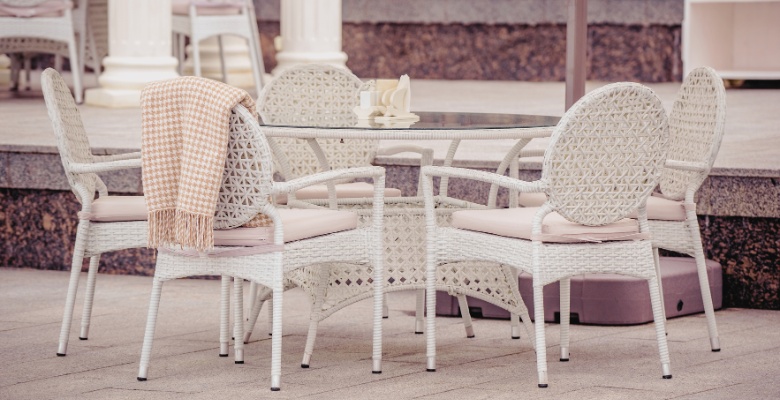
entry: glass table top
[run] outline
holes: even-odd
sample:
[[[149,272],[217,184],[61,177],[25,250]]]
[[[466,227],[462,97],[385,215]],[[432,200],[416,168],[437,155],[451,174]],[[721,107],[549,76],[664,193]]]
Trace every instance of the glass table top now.
[[[419,117],[419,121],[392,120],[387,122],[380,122],[373,119],[358,119],[354,112],[339,114],[319,114],[314,116],[301,114],[276,115],[263,119],[261,125],[280,127],[345,129],[381,129],[392,130],[396,129],[411,130],[452,130],[485,129],[505,129],[547,127],[556,125],[561,117],[549,116],[512,114],[472,113],[446,112],[414,112]]]

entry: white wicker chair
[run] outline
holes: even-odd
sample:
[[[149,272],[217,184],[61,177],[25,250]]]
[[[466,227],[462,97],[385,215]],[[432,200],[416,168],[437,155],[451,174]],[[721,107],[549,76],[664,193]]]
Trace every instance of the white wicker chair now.
[[[41,52],[59,54],[65,53],[70,60],[73,79],[74,96],[78,104],[82,102],[83,89],[82,85],[83,57],[82,52],[85,35],[79,33],[79,45],[76,40],[76,33],[85,32],[84,16],[77,13],[86,9],[86,0],[79,0],[78,12],[71,11],[75,3],[70,0],[0,0],[0,53],[14,53]],[[15,61],[12,67],[14,85],[18,88],[20,67]],[[29,84],[29,67],[28,69],[28,86]]]
[[[423,171],[427,235],[427,313],[433,317],[436,308],[433,288],[437,279],[437,264],[465,260],[482,260],[508,265],[533,274],[538,382],[539,388],[548,386],[542,288],[547,284],[560,280],[563,293],[567,293],[571,276],[586,273],[614,273],[638,276],[648,281],[655,320],[656,334],[664,378],[671,378],[670,366],[661,300],[645,207],[647,198],[657,184],[664,158],[668,132],[666,116],[659,100],[651,90],[639,84],[621,83],[605,86],[586,95],[565,114],[556,128],[545,154],[541,180],[529,182],[491,173],[443,167],[425,167]],[[485,182],[521,192],[545,192],[549,200],[538,208],[517,208],[455,211],[452,215],[452,228],[437,225],[432,184],[432,176],[467,178]],[[427,370],[436,371],[435,317],[427,319]],[[569,339],[568,330],[561,330],[561,360],[569,360]],[[569,299],[562,295],[561,304],[562,323],[568,322]],[[638,219],[625,219],[628,214],[638,211]]]
[[[707,319],[711,350],[715,352],[720,351],[720,346],[714,310],[696,211],[695,194],[709,173],[717,155],[724,132],[726,105],[724,83],[713,68],[700,67],[691,71],[683,81],[669,116],[670,143],[665,166],[660,179],[660,191],[648,199],[647,210],[654,246],[688,255],[695,258],[704,310]],[[524,206],[538,206],[546,200],[543,194],[525,194],[520,196],[520,204]]]
[[[194,75],[202,76],[199,45],[201,40],[216,36],[219,49],[221,67],[222,81],[227,83],[227,77],[222,40],[222,35],[238,36],[247,40],[256,91],[259,95],[262,88],[263,75],[265,71],[253,2],[248,0],[172,0],[172,31],[174,35],[174,52],[179,61],[179,73],[181,74],[184,61],[185,36],[189,37],[194,71]]]
[[[700,67],[691,71],[685,78],[669,115],[670,139],[668,158],[660,179],[660,192],[648,202],[648,217],[655,247],[674,251],[689,255],[695,258],[704,308],[707,320],[712,352],[720,351],[720,346],[709,282],[696,211],[695,194],[708,175],[717,155],[724,132],[726,106],[724,82],[712,68]],[[671,215],[663,210],[675,210]],[[667,215],[662,220],[660,215]]]
[[[214,223],[216,229],[231,229],[247,222],[260,212],[273,220],[273,227],[252,228],[242,236],[260,243],[247,247],[215,247],[213,251],[198,253],[193,251],[164,248],[159,249],[138,378],[146,381],[162,285],[165,280],[195,275],[228,275],[236,278],[235,287],[234,330],[236,363],[243,363],[242,278],[270,287],[273,292],[273,313],[271,371],[271,390],[279,390],[281,378],[282,308],[283,277],[291,271],[309,266],[337,262],[360,264],[373,269],[374,294],[373,339],[373,373],[381,373],[381,332],[383,284],[381,241],[383,206],[384,170],[380,167],[367,167],[321,173],[281,183],[272,181],[273,166],[270,148],[257,121],[243,106],[235,106],[231,117],[228,155]],[[336,179],[349,179],[369,178],[374,180],[373,211],[373,225],[361,228],[335,228],[312,219],[305,218],[297,224],[299,229],[317,228],[299,238],[290,238],[296,216],[308,216],[312,212],[342,220],[346,217],[356,224],[357,216],[352,212],[335,210],[303,210],[297,209],[279,210],[268,200],[281,193],[289,194],[311,184],[319,184]],[[251,229],[261,229],[260,233]]]
[[[57,354],[62,357],[66,354],[80,272],[85,256],[90,259],[80,335],[80,339],[87,340],[90,323],[96,276],[100,255],[105,252],[131,248],[146,247],[147,229],[145,204],[142,196],[108,196],[106,185],[96,173],[102,172],[141,167],[140,152],[106,156],[96,156],[92,154],[79,112],[64,80],[54,69],[49,68],[42,73],[42,86],[44,97],[55,134],[65,173],[72,190],[81,204],[70,277]]]
[[[264,123],[298,125],[315,124],[323,126],[349,126],[357,123],[357,118],[352,110],[358,103],[360,90],[365,88],[366,84],[348,70],[328,65],[309,64],[289,67],[267,84],[258,99],[258,111]],[[379,148],[379,140],[318,140],[313,147],[313,141],[299,139],[275,138],[269,141],[274,150],[276,170],[286,181],[333,168],[346,168],[370,165],[377,155],[390,155],[405,152],[421,154],[421,165],[431,165],[433,157],[432,149],[409,145]],[[363,183],[341,181],[329,187],[322,185],[292,194],[285,200],[291,204],[302,204],[295,200],[301,200],[321,206],[327,206],[329,193],[340,203],[355,208],[371,208],[372,186]],[[333,305],[328,312],[320,314],[318,318],[323,319],[339,309],[354,302],[355,298],[348,293],[354,291],[346,285],[330,284],[326,307]],[[295,272],[287,286],[300,285],[311,294],[314,302],[314,296],[320,276],[317,270]],[[332,266],[331,282],[359,282],[364,272],[348,266]],[[253,299],[253,305],[245,340],[249,339],[264,299],[271,293],[267,290],[261,290]],[[306,368],[309,364],[318,321],[313,321],[302,365]],[[384,191],[386,199],[399,197],[401,193],[399,189],[388,188]],[[422,331],[422,313],[420,313],[417,331]],[[422,309],[422,295],[418,309]],[[383,313],[386,317],[388,313],[386,306]]]

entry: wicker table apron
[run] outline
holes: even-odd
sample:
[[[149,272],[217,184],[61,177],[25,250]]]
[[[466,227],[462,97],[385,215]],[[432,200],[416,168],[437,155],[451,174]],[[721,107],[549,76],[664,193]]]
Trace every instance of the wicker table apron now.
[[[322,126],[264,125],[264,131],[271,143],[275,137],[306,139],[325,170],[330,164],[317,139],[433,140],[449,140],[450,144],[443,165],[451,167],[456,152],[462,140],[489,140],[510,139],[517,140],[498,167],[498,173],[504,173],[531,139],[548,137],[559,118],[529,115],[419,112],[420,121],[408,126],[386,126],[363,121],[356,126],[344,126],[328,121]],[[425,231],[423,197],[386,198],[384,229],[385,253],[384,273],[387,291],[424,289],[425,275]],[[465,294],[491,303],[517,314],[524,308],[517,286],[517,274],[509,268],[482,268],[479,261],[439,266],[437,289],[453,294]],[[330,267],[330,282],[327,287],[320,320],[350,304],[370,297],[372,293],[370,266],[335,264]],[[446,223],[452,211],[465,208],[486,206],[447,197],[447,178],[440,182],[437,209],[441,222]],[[305,269],[289,278],[292,284],[302,287],[314,300],[315,282],[321,281],[314,269]],[[360,215],[361,224],[370,223],[370,204],[364,199],[339,199],[340,207],[351,208]],[[496,188],[492,188],[487,204],[494,204]],[[297,121],[295,125],[306,125]]]

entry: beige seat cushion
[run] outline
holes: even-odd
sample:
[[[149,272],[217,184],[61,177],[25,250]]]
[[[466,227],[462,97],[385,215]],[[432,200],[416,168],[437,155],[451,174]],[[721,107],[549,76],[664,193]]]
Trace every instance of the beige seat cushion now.
[[[66,2],[55,0],[50,0],[31,7],[16,7],[4,4],[0,4],[0,17],[18,17],[22,18],[41,17],[58,17],[63,15],[63,10],[70,9],[74,6],[70,0]]]
[[[452,216],[452,226],[456,228],[489,233],[501,236],[531,240],[532,219],[539,208],[533,207],[525,207],[521,208],[515,208],[480,210],[466,210],[454,212]],[[556,213],[551,213],[545,217],[543,222],[541,240],[545,242],[570,243],[585,242],[593,242],[636,239],[640,237],[637,222],[633,219],[626,218],[611,224],[602,226],[587,226],[571,222]]]
[[[356,228],[359,219],[355,212],[321,209],[278,209],[284,229],[284,242],[289,242]],[[273,243],[273,227],[259,227],[255,228],[238,228],[226,230],[214,230],[214,245],[219,246],[257,246]]]
[[[335,184],[337,198],[368,198],[373,197],[373,184],[365,182],[351,182],[353,183]],[[301,200],[328,199],[327,185],[313,185],[296,191],[296,199]],[[401,197],[401,190],[394,188],[385,188],[384,193],[384,197]],[[286,204],[287,200],[287,195],[281,195],[277,197],[277,204]]]
[[[194,3],[196,6],[196,11],[197,15],[230,15],[239,14],[241,9],[240,4],[232,3],[208,2],[206,1],[172,0],[172,13],[175,15],[189,15],[189,7],[190,3]]]
[[[97,198],[92,204],[92,210],[88,220],[100,222],[144,221],[148,219],[148,213],[145,201],[143,196],[105,196]]]
[[[648,220],[680,221],[684,221],[686,218],[685,210],[682,202],[678,201],[670,200],[657,196],[649,196],[647,203]],[[546,200],[546,195],[543,193],[521,193],[518,202],[521,207],[540,207]],[[629,217],[636,218],[635,212]]]

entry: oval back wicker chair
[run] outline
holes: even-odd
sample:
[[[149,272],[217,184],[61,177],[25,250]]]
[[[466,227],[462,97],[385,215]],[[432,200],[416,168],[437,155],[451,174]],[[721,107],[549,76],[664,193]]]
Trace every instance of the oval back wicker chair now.
[[[72,189],[81,206],[62,325],[57,354],[62,356],[66,354],[74,306],[83,259],[88,256],[90,259],[80,335],[80,339],[86,340],[88,336],[99,260],[102,253],[116,250],[146,247],[147,236],[146,207],[142,196],[108,196],[106,185],[96,173],[141,167],[140,152],[106,156],[93,155],[78,109],[66,84],[57,71],[50,68],[42,73],[41,80],[44,98],[55,135],[65,174]]]
[[[360,264],[372,268],[374,287],[373,344],[373,372],[381,372],[381,332],[383,283],[381,240],[383,205],[384,171],[381,167],[367,167],[325,172],[285,182],[272,182],[273,167],[270,148],[255,117],[244,106],[236,105],[230,117],[227,157],[214,220],[215,234],[215,246],[212,250],[200,251],[163,246],[159,249],[139,370],[138,380],[147,380],[152,344],[163,281],[194,275],[221,275],[235,277],[234,335],[236,363],[243,363],[243,335],[242,278],[271,289],[273,300],[271,372],[271,390],[279,390],[281,381],[282,307],[283,277],[292,271],[309,266],[335,262]],[[357,228],[357,215],[352,212],[328,209],[278,209],[269,199],[280,194],[288,194],[307,186],[335,180],[356,178],[373,179],[375,189],[372,199],[374,222],[371,226]],[[240,228],[260,213],[270,220],[273,225],[251,228]],[[217,243],[218,233],[230,235],[230,242]]]
[[[67,55],[70,61],[73,84],[73,95],[78,103],[82,102],[83,89],[82,84],[83,62],[83,50],[86,37],[85,32],[85,19],[84,12],[87,6],[87,0],[78,0],[79,9],[73,11],[74,1],[68,0],[0,0],[0,53],[12,53],[41,52]],[[16,88],[19,83],[20,68],[15,61],[12,67],[13,81]],[[29,63],[27,67],[28,87],[29,89]],[[79,45],[76,40],[76,33],[79,33]]]
[[[696,263],[703,304],[709,331],[711,350],[716,352],[720,350],[720,346],[709,282],[696,210],[695,194],[708,175],[717,155],[725,129],[726,102],[723,81],[713,69],[708,67],[700,67],[691,71],[684,80],[669,115],[670,139],[668,158],[660,179],[660,194],[656,193],[648,203],[648,215],[654,246],[692,256]]]
[[[354,126],[358,121],[352,109],[359,103],[359,92],[368,86],[348,70],[328,65],[309,64],[289,67],[266,85],[258,99],[258,113],[265,124],[312,126]],[[310,140],[287,138],[274,138],[268,140],[273,150],[277,172],[287,181],[333,168],[351,168],[371,165],[377,154],[386,155],[409,152],[421,155],[421,165],[432,165],[433,154],[432,149],[409,145],[380,148],[378,140],[347,139],[343,140]],[[296,272],[289,276],[288,287],[299,286],[311,294],[313,301],[322,279],[330,280],[326,301],[321,305],[324,312],[312,316],[310,341],[316,336],[316,323],[338,310],[357,301],[356,293],[366,293],[360,285],[371,285],[365,278],[365,271],[348,265],[338,266],[333,265],[330,276],[321,276],[322,272],[308,269]],[[330,195],[340,204],[361,210],[361,223],[370,224],[372,186],[364,182],[341,181],[329,185],[313,186],[284,198],[288,204],[326,206],[331,202]],[[261,289],[254,298],[245,340],[249,339],[256,319],[264,300],[270,296],[268,290]],[[395,207],[404,207],[406,200],[401,200],[401,189],[385,188],[385,203],[396,198]],[[302,363],[305,368],[309,365],[313,342],[308,342]],[[385,231],[408,230],[403,226],[397,226],[386,221]],[[386,252],[388,266],[397,264],[392,253]],[[422,332],[422,312],[418,314],[417,331]],[[421,295],[418,308],[422,310],[423,304]],[[383,315],[388,316],[386,304]]]
[[[560,280],[562,294],[567,292],[571,276],[587,273],[613,273],[636,276],[648,280],[663,378],[671,378],[670,365],[660,293],[645,207],[647,198],[657,184],[664,160],[668,131],[666,115],[660,101],[649,88],[634,83],[620,83],[609,85],[589,93],[568,110],[555,129],[544,157],[541,179],[528,182],[497,174],[444,167],[425,167],[423,171],[427,235],[427,312],[430,317],[436,314],[434,289],[438,264],[457,261],[488,261],[508,265],[533,275],[538,387],[548,387],[542,288],[548,284]],[[452,213],[452,227],[438,226],[436,220],[432,176],[473,179],[520,192],[544,192],[548,199],[541,207],[463,210]],[[427,319],[427,370],[436,371],[435,317]],[[569,360],[569,331],[561,329],[561,360]],[[561,320],[568,326],[569,298],[561,296]],[[632,212],[638,212],[638,219],[626,218]]]

